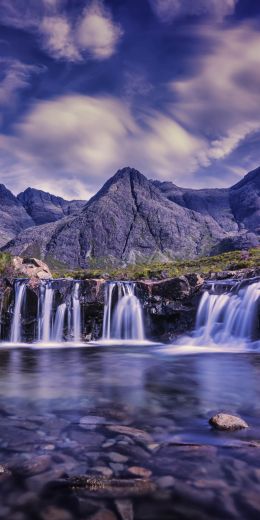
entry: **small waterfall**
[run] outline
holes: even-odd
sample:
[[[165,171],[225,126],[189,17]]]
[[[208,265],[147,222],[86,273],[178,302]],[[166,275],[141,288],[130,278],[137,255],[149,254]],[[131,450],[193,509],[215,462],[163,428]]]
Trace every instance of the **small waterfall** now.
[[[11,327],[10,341],[13,343],[17,343],[21,342],[21,313],[25,295],[26,293],[26,280],[16,280],[15,285],[15,304],[13,317]]]
[[[57,307],[54,324],[52,336],[53,341],[58,342],[62,342],[63,340],[64,327],[65,317],[67,307],[65,303],[62,303]]]
[[[238,284],[236,291],[220,294],[215,294],[205,290],[200,303],[198,311],[194,336],[196,339],[196,344],[219,343],[225,343],[237,340],[249,341],[253,339],[257,328],[258,313],[260,298],[260,281],[242,288]]]
[[[50,342],[52,335],[52,320],[53,304],[54,290],[52,286],[52,282],[48,281],[43,284],[40,289],[39,309],[38,324],[38,339],[43,342]]]
[[[111,335],[112,310],[112,302],[113,292],[116,285],[116,283],[112,282],[106,284],[105,295],[105,303],[104,312],[103,325],[102,338],[106,340],[110,339]]]
[[[80,285],[78,281],[74,286],[72,297],[72,335],[75,343],[76,342],[80,342],[81,338],[81,312],[79,296],[79,293]]]
[[[142,308],[140,303],[135,294],[135,284],[131,282],[113,282],[107,284],[103,326],[103,340],[110,340],[114,339],[119,340],[136,340],[141,341],[145,339]]]

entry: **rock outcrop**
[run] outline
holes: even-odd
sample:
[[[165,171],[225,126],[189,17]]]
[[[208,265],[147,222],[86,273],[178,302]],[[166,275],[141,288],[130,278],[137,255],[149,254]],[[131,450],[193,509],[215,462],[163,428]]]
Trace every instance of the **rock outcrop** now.
[[[66,216],[77,213],[83,208],[86,202],[77,200],[68,201],[61,198],[40,190],[29,188],[19,194],[17,198],[23,205],[25,209],[32,219],[35,225],[39,225],[54,222]]]
[[[0,247],[4,246],[8,242],[18,235],[21,231],[34,225],[33,221],[26,211],[21,203],[3,184],[0,184]]]
[[[13,273],[14,277],[20,276],[24,276],[24,278],[31,278],[39,280],[47,279],[51,279],[52,275],[47,265],[42,261],[38,259],[34,258],[27,258],[15,257],[12,259]]]

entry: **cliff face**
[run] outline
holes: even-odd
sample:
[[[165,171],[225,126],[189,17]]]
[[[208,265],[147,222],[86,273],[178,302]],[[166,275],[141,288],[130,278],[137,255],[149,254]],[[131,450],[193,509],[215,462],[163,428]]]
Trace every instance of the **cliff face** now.
[[[18,234],[23,230],[30,227],[34,225],[33,221],[26,211],[21,203],[3,184],[0,184],[0,247],[1,247],[11,240]]]
[[[43,191],[29,188],[19,194],[17,198],[21,202],[28,214],[32,219],[35,225],[39,225],[56,221],[66,216],[79,212],[87,202],[77,200],[69,201],[63,199],[63,198],[52,195]]]
[[[17,204],[24,203],[28,222],[35,224],[48,223],[20,232],[5,248],[14,255],[35,256],[48,261],[59,261],[71,268],[80,267],[115,265],[126,263],[139,263],[154,260],[165,261],[176,258],[194,258],[200,255],[208,255],[236,249],[245,249],[259,246],[260,220],[260,168],[248,174],[241,182],[229,189],[192,190],[179,188],[173,184],[150,181],[137,171],[128,167],[118,171],[88,203],[74,201],[70,203],[59,198],[36,190],[29,189],[19,196]]]

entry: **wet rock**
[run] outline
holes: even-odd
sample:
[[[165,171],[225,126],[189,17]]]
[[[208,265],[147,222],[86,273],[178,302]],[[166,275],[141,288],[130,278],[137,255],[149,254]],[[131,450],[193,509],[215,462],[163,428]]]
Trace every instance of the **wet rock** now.
[[[14,467],[13,470],[14,471],[25,476],[31,476],[36,475],[40,473],[42,473],[49,469],[51,465],[51,460],[50,456],[46,455],[42,455],[40,456],[31,458]]]
[[[119,463],[123,463],[127,462],[128,459],[129,458],[125,456],[120,454],[121,453],[114,452],[110,452],[108,455],[111,461],[114,462]]]
[[[44,510],[41,514],[41,516],[42,520],[73,520],[73,516],[71,515],[69,511],[52,506],[50,506]]]
[[[136,466],[132,466],[128,468],[128,472],[132,474],[133,475],[143,478],[149,478],[152,474],[152,473],[149,469],[142,467]]]
[[[120,425],[110,425],[106,428],[110,431],[117,433],[134,437],[139,440],[143,442],[151,443],[152,439],[150,435],[146,432],[145,431],[134,428],[128,426]]]
[[[228,431],[233,431],[241,429],[248,428],[248,424],[242,419],[240,417],[224,413],[219,413],[211,418],[208,423],[215,428],[219,430]]]
[[[106,509],[102,509],[90,517],[89,520],[117,520],[117,518],[114,513],[110,510]]]
[[[120,516],[121,520],[134,520],[134,516],[133,505],[131,501],[127,500],[116,500],[115,503],[117,510]]]
[[[86,496],[97,496],[103,498],[115,498],[113,497],[123,498],[148,495],[154,492],[156,488],[155,484],[150,480],[138,479],[109,479],[102,477],[94,477],[86,475],[83,476],[73,477],[67,480],[65,485],[70,489],[78,490],[83,489],[85,490]]]
[[[80,424],[81,426],[90,425],[101,425],[106,423],[106,419],[103,417],[98,416],[94,416],[88,415],[90,416],[85,416],[80,419]]]

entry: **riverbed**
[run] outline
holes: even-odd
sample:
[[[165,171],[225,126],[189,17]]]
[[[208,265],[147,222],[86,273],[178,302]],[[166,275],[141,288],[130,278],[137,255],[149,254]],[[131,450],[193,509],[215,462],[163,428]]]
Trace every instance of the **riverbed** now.
[[[0,465],[1,494],[0,519],[66,520],[94,518],[98,520],[148,520],[225,518],[244,519],[259,518],[260,510],[260,354],[251,352],[212,351],[202,348],[183,356],[183,349],[156,345],[118,346],[100,346],[56,348],[0,347]],[[239,415],[247,421],[250,428],[231,433],[214,431],[207,421],[219,410]],[[78,486],[72,479],[80,476],[97,479],[99,489],[88,489],[82,480]],[[112,481],[114,488],[107,491]]]

